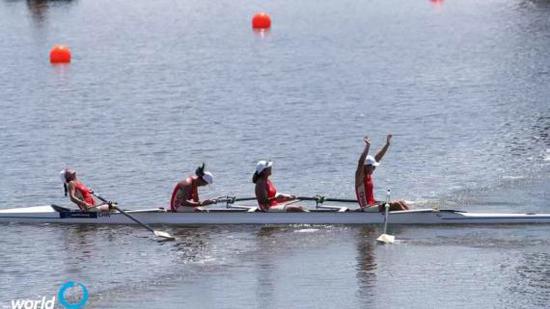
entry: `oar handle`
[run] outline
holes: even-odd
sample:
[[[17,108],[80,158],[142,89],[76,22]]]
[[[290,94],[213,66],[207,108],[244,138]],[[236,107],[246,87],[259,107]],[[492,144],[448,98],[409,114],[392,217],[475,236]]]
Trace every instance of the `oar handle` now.
[[[91,193],[96,197],[103,202],[107,204],[111,203],[115,203],[113,202],[111,202],[107,200],[98,194],[93,191]]]

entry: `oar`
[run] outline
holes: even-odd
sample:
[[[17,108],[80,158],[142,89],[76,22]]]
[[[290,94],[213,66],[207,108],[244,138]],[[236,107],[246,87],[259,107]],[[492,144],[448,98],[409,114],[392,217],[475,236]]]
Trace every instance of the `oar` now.
[[[162,238],[166,240],[175,240],[175,237],[166,232],[162,231],[158,231],[153,229],[149,226],[143,223],[127,213],[121,209],[115,204],[111,203],[102,197],[94,193],[94,197],[95,196],[103,202],[112,205],[112,207],[133,221],[138,224],[145,228],[151,232],[156,236],[160,238]]]
[[[395,236],[387,234],[386,235],[389,214],[390,202],[390,189],[388,189],[387,192],[387,197],[385,205],[385,211],[384,226],[384,230],[383,234],[378,237],[377,240],[379,242],[386,243],[384,244],[389,244],[394,243],[395,239]]]
[[[355,199],[350,199],[332,198],[326,198],[324,199],[325,201],[334,202],[352,203],[357,203],[359,202]]]
[[[323,202],[327,201],[332,202],[353,203],[357,203],[357,199],[351,199],[333,198],[329,198],[322,196],[318,195],[318,196],[309,197],[303,196],[299,196],[295,198],[304,201],[314,201]],[[256,197],[236,197],[232,200],[235,201],[249,201],[256,200]]]
[[[316,201],[320,203],[327,201],[329,202],[333,202],[352,203],[357,203],[357,200],[355,199],[349,199],[335,198],[331,198],[318,195],[319,196],[309,197],[304,197],[300,196],[296,198],[298,199],[308,201]]]
[[[256,197],[236,197],[231,200],[233,201],[249,201],[256,200]]]

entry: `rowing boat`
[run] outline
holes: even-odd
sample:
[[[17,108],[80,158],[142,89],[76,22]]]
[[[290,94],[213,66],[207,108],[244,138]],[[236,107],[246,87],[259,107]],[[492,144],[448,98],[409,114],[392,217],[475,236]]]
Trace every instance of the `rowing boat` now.
[[[136,210],[128,210],[131,216],[146,224],[185,225],[243,224],[351,224],[355,225],[380,224],[384,222],[384,213],[351,211],[343,207],[326,207],[300,213],[271,213],[257,212],[255,207],[242,206],[237,208],[227,209],[212,209],[207,212],[187,213],[172,213],[160,208]],[[393,224],[445,224],[546,224],[550,223],[550,214],[544,214],[524,213],[520,214],[502,213],[473,213],[454,210],[416,209],[403,211],[393,211],[389,213],[389,221]],[[0,222],[35,223],[92,224],[136,224],[120,212],[103,213],[93,212],[84,212],[54,205],[40,206],[0,210]]]

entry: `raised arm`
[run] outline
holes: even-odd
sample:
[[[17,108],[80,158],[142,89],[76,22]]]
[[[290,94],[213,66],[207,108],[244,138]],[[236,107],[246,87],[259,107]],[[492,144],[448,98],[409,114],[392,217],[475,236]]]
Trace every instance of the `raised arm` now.
[[[370,141],[366,135],[363,140],[365,142],[365,146],[363,151],[359,158],[358,163],[356,170],[355,176],[356,180],[355,182],[357,187],[359,185],[358,184],[362,182],[364,167],[365,160],[368,154],[370,146]]]
[[[358,164],[357,169],[361,168],[361,170],[363,166],[366,158],[368,154],[370,146],[370,141],[366,135],[363,140],[365,143],[365,147],[358,161]]]
[[[389,148],[392,136],[390,133],[388,136],[387,134],[387,140],[385,145],[379,150],[375,156],[375,160],[378,162],[380,162]]]

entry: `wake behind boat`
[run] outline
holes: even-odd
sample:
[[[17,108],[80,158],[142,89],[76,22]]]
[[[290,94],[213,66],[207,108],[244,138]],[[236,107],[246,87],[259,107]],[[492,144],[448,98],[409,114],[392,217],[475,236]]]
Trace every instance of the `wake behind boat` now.
[[[207,212],[183,213],[175,213],[159,208],[125,211],[133,217],[146,224],[161,225],[208,225],[231,224],[247,224],[258,225],[271,224],[275,225],[294,224],[344,224],[357,225],[380,224],[384,223],[384,213],[355,211],[340,206],[324,206],[305,212],[289,213],[285,212],[277,213],[258,212],[256,207],[233,205],[227,204],[232,209],[212,209]],[[416,210],[394,211],[389,212],[389,221],[393,224],[408,225],[487,224],[550,224],[550,214],[518,213],[475,213],[452,210],[424,209],[414,209]],[[90,224],[116,224],[127,225],[136,223],[123,214],[117,211],[109,212],[87,212],[54,205],[40,206],[0,210],[0,222],[35,223]]]

